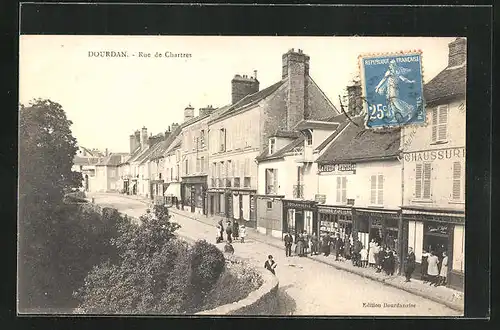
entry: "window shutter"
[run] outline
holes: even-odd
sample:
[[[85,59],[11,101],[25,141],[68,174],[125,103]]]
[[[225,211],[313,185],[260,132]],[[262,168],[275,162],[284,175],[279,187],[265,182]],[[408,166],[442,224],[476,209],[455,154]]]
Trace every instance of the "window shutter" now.
[[[375,204],[376,202],[376,195],[377,181],[377,177],[376,175],[372,175],[370,180],[371,182],[371,193],[370,202],[371,204]]]
[[[418,198],[422,198],[422,164],[416,164],[415,185],[415,197]]]
[[[383,182],[384,178],[383,175],[378,175],[378,197],[377,204],[383,205]]]
[[[462,195],[461,194],[461,163],[459,162],[454,162],[453,165],[453,179],[452,194],[452,198],[455,200],[460,200]]]
[[[278,193],[278,169],[274,169],[273,172],[273,181],[274,189],[275,193]]]
[[[436,108],[432,110],[432,121],[431,125],[432,129],[432,142],[435,142],[437,139],[437,134],[438,116],[438,109]]]
[[[439,108],[439,120],[438,139],[441,140],[446,140],[447,134],[447,128],[448,110],[448,106],[443,106]]]
[[[423,166],[423,196],[421,196],[425,199],[430,199],[431,197],[431,164],[426,162]]]
[[[341,177],[337,177],[337,181],[336,194],[336,202],[340,203],[341,201]]]
[[[346,185],[347,179],[346,177],[342,177],[342,203],[346,203]]]

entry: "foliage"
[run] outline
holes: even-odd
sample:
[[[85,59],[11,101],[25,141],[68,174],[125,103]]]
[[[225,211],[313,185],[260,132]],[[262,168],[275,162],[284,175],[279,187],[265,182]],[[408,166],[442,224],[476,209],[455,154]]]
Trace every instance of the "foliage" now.
[[[234,260],[228,260],[226,270],[220,277],[209,293],[206,296],[202,310],[208,310],[244,299],[252,292],[258,289],[262,285],[263,281],[260,275],[256,270],[246,263]]]
[[[112,239],[112,243],[117,249],[119,256],[114,262],[105,262],[93,269],[85,280],[85,284],[73,295],[82,302],[79,307],[87,313],[177,314],[194,312],[199,308],[205,296],[213,287],[224,270],[225,262],[222,252],[212,245],[204,241],[198,241],[192,246],[176,238],[174,232],[179,228],[178,224],[169,221],[168,209],[161,207],[155,207],[155,216],[148,214],[140,217],[141,225],[129,224],[118,225],[119,237]]]

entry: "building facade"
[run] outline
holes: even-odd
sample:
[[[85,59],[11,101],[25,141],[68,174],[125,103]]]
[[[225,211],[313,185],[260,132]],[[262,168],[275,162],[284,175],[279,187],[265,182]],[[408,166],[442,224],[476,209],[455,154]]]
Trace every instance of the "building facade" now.
[[[465,164],[466,150],[465,146],[466,120],[466,39],[458,38],[449,45],[448,66],[424,86],[424,93],[426,104],[426,126],[406,127],[402,130],[402,156],[404,177],[403,210],[403,229],[405,233],[405,246],[414,248],[418,265],[417,274],[426,252],[434,251],[442,262],[444,252],[448,253],[448,285],[463,291],[465,264]]]

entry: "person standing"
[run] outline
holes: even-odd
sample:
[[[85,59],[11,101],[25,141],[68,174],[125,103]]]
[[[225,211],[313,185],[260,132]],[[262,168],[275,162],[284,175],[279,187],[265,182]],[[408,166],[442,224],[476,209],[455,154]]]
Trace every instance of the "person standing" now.
[[[379,273],[382,271],[385,259],[385,249],[382,247],[380,247],[379,250],[377,264],[377,271],[375,272]]]
[[[318,255],[318,249],[319,241],[318,237],[315,232],[314,232],[311,238],[311,254],[314,255]]]
[[[233,221],[233,232],[232,234],[234,239],[237,240],[239,237],[239,225],[237,221],[235,221],[237,220]]]
[[[425,249],[422,254],[421,265],[421,281],[422,279],[423,283],[427,283],[429,280],[428,273],[427,275],[428,265],[428,259],[429,255]]]
[[[438,284],[439,269],[438,268],[439,260],[437,256],[435,255],[434,251],[431,251],[427,261],[428,265],[427,272],[429,279],[429,285],[432,285],[437,286]]]
[[[322,248],[323,254],[324,256],[328,256],[330,253],[330,242],[331,240],[330,235],[331,234],[327,233],[323,236],[322,241]]]
[[[368,251],[365,246],[363,246],[360,252],[361,266],[362,267],[364,268],[368,266]]]
[[[220,231],[220,240],[222,241],[224,240],[223,235],[224,231],[223,222],[221,218],[218,223]]]
[[[354,237],[353,248],[353,265],[358,267],[362,267],[361,262],[361,251],[363,248],[363,244],[359,241],[358,237]]]
[[[376,262],[375,259],[375,241],[373,238],[369,244],[368,255],[368,263],[370,267],[375,267]]]
[[[293,243],[293,239],[292,234],[291,236],[289,232],[288,231],[284,237],[285,249],[286,257],[290,257],[291,256],[291,252]]]
[[[339,256],[341,256],[341,251],[343,243],[339,233],[337,235],[335,243],[335,260],[337,261],[339,260]]]
[[[411,276],[415,268],[416,258],[412,247],[409,247],[407,257],[406,255],[404,267],[405,275],[406,278],[405,282],[410,282]]]
[[[268,261],[267,259],[264,265],[264,269],[265,268],[270,271],[273,275],[276,275],[275,270],[275,269],[277,265],[275,261],[274,262],[273,257],[272,255],[268,255]]]
[[[442,285],[446,286],[447,282],[448,263],[448,259],[447,252],[445,251],[443,251],[443,256],[440,273],[440,285]]]
[[[216,243],[220,243],[221,241],[220,230],[220,226],[221,225],[217,224],[216,229]]]
[[[230,221],[228,221],[227,224],[226,228],[227,240],[230,243],[232,243],[232,227]]]
[[[299,233],[297,240],[297,255],[298,253],[299,257],[303,257],[304,255],[305,248],[304,245],[304,237],[303,233]]]
[[[239,234],[240,238],[240,242],[243,243],[244,243],[244,242],[246,235],[246,228],[244,224],[242,224],[240,228],[240,232]]]

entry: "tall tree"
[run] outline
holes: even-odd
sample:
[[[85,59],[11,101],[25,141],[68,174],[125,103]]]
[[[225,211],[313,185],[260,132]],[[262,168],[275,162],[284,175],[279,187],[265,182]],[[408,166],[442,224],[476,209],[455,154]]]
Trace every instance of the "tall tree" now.
[[[46,300],[50,300],[51,286],[58,280],[52,276],[57,270],[59,243],[56,237],[61,231],[58,225],[62,212],[61,207],[65,189],[81,186],[81,174],[72,172],[73,157],[77,153],[76,140],[72,135],[70,128],[72,122],[68,120],[61,105],[49,100],[36,99],[27,106],[20,105],[19,132],[19,243],[19,290],[18,295],[20,307],[31,307],[43,305]]]

